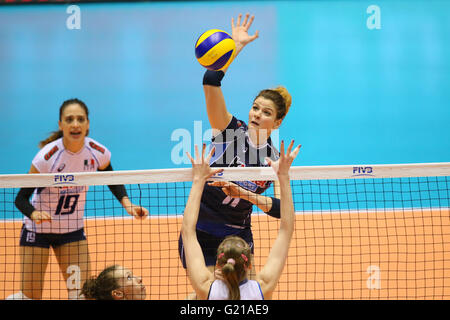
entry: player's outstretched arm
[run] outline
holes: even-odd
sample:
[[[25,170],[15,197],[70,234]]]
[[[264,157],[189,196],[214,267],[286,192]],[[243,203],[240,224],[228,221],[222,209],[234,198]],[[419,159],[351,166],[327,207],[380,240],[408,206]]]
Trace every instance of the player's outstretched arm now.
[[[232,115],[228,112],[223,93],[221,89],[221,81],[228,68],[221,71],[206,71],[203,81],[203,85],[206,104],[208,117],[211,126],[215,134],[224,130],[232,119]],[[255,16],[251,16],[247,13],[243,21],[242,20],[242,14],[239,15],[236,21],[232,18],[231,23],[232,33],[232,37],[236,45],[236,49],[232,59],[235,59],[245,46],[259,37],[259,33],[257,30],[254,35],[249,35],[248,31],[252,24]]]
[[[214,147],[205,159],[205,153],[206,145],[203,143],[202,158],[199,157],[197,145],[195,148],[195,158],[194,160],[188,152],[187,154],[192,163],[193,181],[191,189],[185,209],[184,214],[181,231],[182,238],[186,260],[188,276],[195,291],[198,299],[206,299],[211,284],[212,274],[206,266],[202,250],[196,236],[196,227],[200,206],[201,198],[206,181],[215,174],[223,171],[223,169],[212,170],[209,165],[209,161],[214,153]]]
[[[289,175],[289,169],[293,161],[297,155],[301,146],[298,146],[291,152],[294,141],[291,142],[286,153],[284,151],[284,141],[281,142],[280,158],[274,162],[267,158],[267,160],[276,173],[280,184],[280,199],[281,205],[280,216],[280,228],[276,239],[271,249],[265,265],[255,278],[260,282],[264,297],[270,299],[273,292],[277,284],[285,265],[291,240],[295,225],[295,214]]]

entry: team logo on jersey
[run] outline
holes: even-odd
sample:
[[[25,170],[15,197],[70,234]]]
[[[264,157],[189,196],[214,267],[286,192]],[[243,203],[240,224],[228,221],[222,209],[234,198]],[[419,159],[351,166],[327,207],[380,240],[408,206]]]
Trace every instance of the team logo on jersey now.
[[[44,158],[47,162],[58,150],[58,146],[54,146],[48,153],[44,155]]]
[[[267,189],[270,184],[270,181],[236,181],[233,183],[235,183],[245,189],[255,193],[256,192],[258,192],[258,187],[259,188],[263,190],[259,190],[259,192],[263,192],[266,188]]]
[[[91,142],[93,141],[89,142],[90,147],[98,151],[103,154],[105,153],[105,149],[99,146],[93,142]]]

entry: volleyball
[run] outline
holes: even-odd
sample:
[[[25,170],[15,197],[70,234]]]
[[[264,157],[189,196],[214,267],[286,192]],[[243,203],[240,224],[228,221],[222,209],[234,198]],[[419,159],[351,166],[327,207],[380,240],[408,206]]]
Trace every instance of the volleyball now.
[[[195,54],[198,61],[202,66],[210,70],[214,70],[215,71],[223,69],[229,66],[233,59],[236,48],[235,42],[227,32],[216,29],[212,29],[203,33],[196,42],[195,47]]]

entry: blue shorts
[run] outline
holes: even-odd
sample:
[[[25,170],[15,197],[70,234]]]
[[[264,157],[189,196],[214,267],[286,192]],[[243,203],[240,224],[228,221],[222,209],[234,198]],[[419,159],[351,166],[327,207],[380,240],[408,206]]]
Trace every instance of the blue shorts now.
[[[215,266],[217,259],[217,250],[221,242],[227,237],[218,237],[205,232],[201,231],[197,229],[196,232],[198,241],[202,249],[205,260],[206,266]],[[238,233],[233,236],[238,236],[245,240],[249,245],[251,249],[251,253],[254,253],[253,237],[251,229],[247,228]],[[184,268],[186,269],[186,261],[182,239],[181,235],[180,233],[179,240],[179,245],[178,247],[179,251],[180,259]]]
[[[73,232],[61,234],[41,233],[37,233],[27,230],[23,225],[20,238],[20,246],[38,247],[43,248],[58,247],[68,243],[81,241],[86,239],[84,228]]]

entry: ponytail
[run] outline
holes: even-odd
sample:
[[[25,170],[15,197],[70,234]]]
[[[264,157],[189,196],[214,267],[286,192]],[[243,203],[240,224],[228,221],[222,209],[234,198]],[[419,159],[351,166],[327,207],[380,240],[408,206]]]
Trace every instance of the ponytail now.
[[[62,130],[58,130],[51,133],[50,136],[43,140],[39,142],[38,147],[41,149],[46,145],[49,143],[54,141],[64,136]]]
[[[218,249],[218,255],[217,264],[221,268],[224,279],[229,291],[229,300],[240,300],[240,292],[239,283],[245,279],[247,275],[247,270],[250,266],[249,259],[251,252],[250,248],[244,240],[238,237],[232,236],[226,238],[221,244]]]

